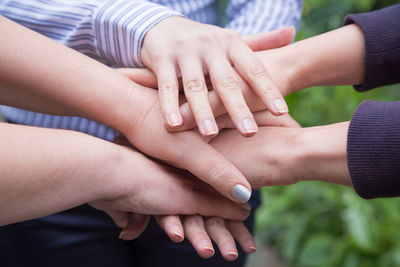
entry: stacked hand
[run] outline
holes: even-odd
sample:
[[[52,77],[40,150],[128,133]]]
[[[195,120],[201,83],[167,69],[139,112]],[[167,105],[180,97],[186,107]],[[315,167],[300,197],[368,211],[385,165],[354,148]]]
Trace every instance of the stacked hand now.
[[[187,123],[181,115],[178,96],[179,90],[178,76],[182,76],[183,89],[189,106],[192,111],[200,133],[205,136],[215,136],[218,132],[218,127],[214,118],[215,114],[209,102],[208,91],[212,85],[214,94],[218,96],[232,119],[235,126],[243,136],[253,136],[257,131],[257,124],[251,112],[251,104],[246,103],[241,90],[244,82],[249,84],[263,104],[263,109],[267,108],[273,115],[281,115],[288,112],[288,108],[279,89],[280,85],[273,82],[267,70],[260,60],[252,50],[263,50],[287,45],[293,38],[294,32],[293,28],[287,28],[267,34],[242,37],[232,30],[220,28],[215,26],[198,23],[184,18],[172,17],[162,21],[152,28],[146,35],[143,42],[141,57],[145,65],[154,72],[157,77],[157,86],[160,98],[160,106],[168,130],[182,130],[182,125]],[[205,77],[208,73],[211,83],[207,85]]]

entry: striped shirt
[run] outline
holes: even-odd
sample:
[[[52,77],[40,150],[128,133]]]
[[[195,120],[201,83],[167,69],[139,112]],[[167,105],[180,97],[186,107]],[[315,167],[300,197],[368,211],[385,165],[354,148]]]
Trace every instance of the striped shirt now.
[[[240,34],[249,34],[268,31],[290,25],[298,27],[301,18],[302,0],[230,0],[223,16],[221,1],[215,0],[155,0],[149,1],[131,0],[3,0],[0,3],[0,14],[22,25],[57,41],[94,59],[111,66],[128,67],[143,67],[140,56],[141,43],[145,35],[156,23],[170,16],[185,16],[193,20],[203,23],[218,25],[234,29]],[[51,115],[32,112],[10,107],[0,106],[2,113],[6,119],[14,123],[52,128],[57,128],[81,131],[108,140],[112,140],[115,134],[114,130],[102,125],[83,118]]]

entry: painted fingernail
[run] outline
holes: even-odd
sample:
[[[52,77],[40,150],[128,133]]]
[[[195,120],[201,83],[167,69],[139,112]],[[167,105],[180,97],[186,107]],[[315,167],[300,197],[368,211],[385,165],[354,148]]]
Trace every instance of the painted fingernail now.
[[[275,110],[280,113],[288,113],[288,107],[286,103],[283,99],[275,99],[273,103]]]
[[[253,121],[255,120],[247,119],[249,118],[245,119],[244,119],[242,123],[243,128],[246,133],[253,133],[257,132],[258,126],[257,128],[257,124]]]
[[[174,112],[171,112],[169,115],[169,122],[170,126],[177,126],[182,124],[182,119],[180,115]]]
[[[215,124],[212,120],[208,119],[207,119],[203,121],[203,126],[204,132],[206,136],[213,135],[217,134],[218,132],[217,128]]]
[[[242,203],[246,203],[250,198],[251,196],[251,192],[245,187],[242,185],[239,184],[235,185],[231,193],[232,196],[238,201]]]

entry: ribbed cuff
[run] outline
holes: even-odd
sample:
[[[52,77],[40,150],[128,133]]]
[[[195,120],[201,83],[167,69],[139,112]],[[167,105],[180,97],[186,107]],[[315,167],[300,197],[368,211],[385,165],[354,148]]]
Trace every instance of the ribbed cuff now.
[[[353,115],[349,128],[347,146],[348,166],[352,181],[355,189],[361,197],[365,198],[388,197],[400,196],[400,102],[380,102],[367,100],[362,103]]]
[[[344,25],[353,23],[357,24],[363,31],[365,38],[365,47],[366,51],[365,60],[365,77],[362,85],[355,86],[356,91],[364,91],[384,85],[392,84],[400,82],[399,66],[400,64],[400,3],[387,8],[367,13],[348,15],[345,19]]]
[[[145,1],[115,0],[110,0],[100,7],[96,13],[94,27],[96,45],[100,57],[118,66],[127,67],[143,67],[140,56],[141,47],[144,36],[153,26],[163,19],[172,16],[182,16],[181,14],[162,6]]]

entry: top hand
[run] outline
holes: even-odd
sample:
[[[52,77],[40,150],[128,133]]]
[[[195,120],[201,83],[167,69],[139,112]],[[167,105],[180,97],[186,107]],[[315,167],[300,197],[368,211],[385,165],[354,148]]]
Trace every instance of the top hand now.
[[[172,17],[166,19],[158,24],[146,34],[143,44],[141,57],[146,66],[153,70],[157,77],[161,107],[167,126],[170,130],[179,128],[183,122],[179,109],[178,94],[178,85],[177,74],[181,74],[186,97],[195,118],[201,134],[205,136],[215,136],[219,132],[207,96],[207,88],[204,75],[209,73],[212,85],[225,106],[235,125],[242,135],[249,136],[257,133],[257,125],[242,95],[239,74],[253,88],[271,113],[275,115],[281,115],[288,112],[287,106],[280,92],[271,80],[267,71],[261,62],[240,36],[233,31],[209,25],[200,24],[181,17]],[[293,29],[286,29],[286,33],[293,35]],[[281,46],[288,43],[286,37],[277,41],[286,41]]]

